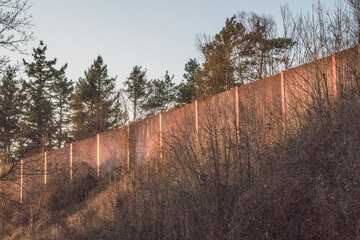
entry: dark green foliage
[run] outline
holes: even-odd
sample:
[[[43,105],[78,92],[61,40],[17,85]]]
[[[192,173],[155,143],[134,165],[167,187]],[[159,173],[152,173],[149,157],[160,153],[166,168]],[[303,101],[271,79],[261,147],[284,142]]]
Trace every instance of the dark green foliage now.
[[[237,83],[241,81],[240,78],[236,79],[236,73],[242,73],[245,71],[248,64],[248,60],[242,61],[237,61],[237,57],[245,52],[247,50],[242,48],[240,53],[238,47],[243,48],[243,44],[245,37],[245,26],[236,20],[235,15],[231,18],[226,20],[225,26],[223,28],[218,34],[216,34],[213,40],[208,40],[204,43],[199,43],[200,47],[205,59],[202,68],[200,68],[196,75],[196,82],[199,87],[199,96],[203,97],[210,96],[228,89],[230,89]]]
[[[133,112],[133,121],[136,121],[138,117],[139,113],[139,107],[142,103],[146,94],[147,81],[146,74],[146,69],[142,70],[142,66],[135,66],[127,79],[124,83],[125,88],[124,90],[132,104]]]
[[[195,100],[196,98],[197,86],[195,80],[195,75],[197,70],[199,69],[200,65],[196,60],[197,59],[189,59],[189,60],[185,65],[185,73],[183,74],[183,78],[182,82],[178,85],[177,90],[177,94],[176,99],[177,105],[181,106],[182,105],[188,104]]]
[[[0,79],[0,159],[1,163],[5,162],[6,163],[10,161],[15,160],[16,153],[18,152],[19,148],[18,149],[20,127],[21,109],[21,104],[20,81],[17,77],[18,69],[15,67],[8,66],[4,74]]]
[[[29,63],[24,60],[23,61],[25,68],[25,72],[30,80],[24,83],[24,93],[26,94],[25,111],[25,116],[24,120],[26,124],[26,137],[29,141],[27,147],[27,149],[35,152],[42,151],[53,148],[55,140],[56,131],[57,133],[55,106],[52,99],[54,95],[58,96],[54,90],[55,86],[55,79],[60,76],[62,76],[66,68],[66,65],[62,66],[59,71],[55,67],[57,59],[47,60],[46,57],[47,46],[41,41],[39,47],[33,50],[33,54],[34,62]]]
[[[146,98],[144,100],[141,105],[141,108],[147,116],[152,116],[167,111],[173,107],[176,96],[175,87],[175,83],[171,80],[173,80],[174,76],[170,76],[167,70],[163,79],[154,79],[149,82],[147,86]]]
[[[199,87],[199,95],[202,97],[210,96],[215,94],[232,88],[236,85],[240,85],[266,77],[280,71],[285,60],[283,52],[294,46],[295,42],[290,39],[278,38],[275,33],[276,25],[272,17],[266,16],[261,16],[254,13],[245,13],[243,12],[226,20],[225,25],[221,31],[211,40],[205,39],[205,43],[200,40],[199,45],[205,59],[202,68],[197,71],[196,78],[196,82]]]
[[[70,124],[71,121],[70,116],[70,104],[71,96],[74,90],[73,81],[66,79],[65,72],[67,65],[65,65],[55,72],[53,86],[54,95],[53,96],[53,101],[55,110],[56,126],[56,131],[55,136],[56,146],[59,148],[63,146],[67,142],[69,138]]]
[[[115,84],[116,78],[110,78],[108,75],[107,66],[103,61],[102,57],[98,56],[97,58],[85,73],[85,78],[80,78],[76,85],[75,92],[72,98],[71,106],[73,113],[72,117],[73,129],[73,135],[76,140],[87,138],[110,129],[115,128],[123,124],[127,121],[127,113],[121,101],[121,94],[115,90]]]

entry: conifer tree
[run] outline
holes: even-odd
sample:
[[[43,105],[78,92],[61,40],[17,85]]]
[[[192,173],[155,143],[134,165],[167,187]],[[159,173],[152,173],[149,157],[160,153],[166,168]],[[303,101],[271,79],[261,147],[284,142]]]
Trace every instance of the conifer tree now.
[[[152,116],[167,111],[173,107],[176,97],[175,84],[173,81],[174,75],[170,76],[167,70],[163,79],[154,79],[149,82],[147,88],[145,100],[144,100],[141,105],[142,111],[143,109],[147,116]]]
[[[178,85],[177,90],[177,94],[176,99],[177,105],[181,106],[182,105],[188,104],[195,100],[196,96],[197,86],[195,80],[196,71],[198,70],[200,66],[196,59],[189,59],[189,60],[185,65],[185,73],[183,74],[183,78],[182,82]]]
[[[25,72],[29,78],[29,81],[24,84],[24,90],[27,96],[27,100],[25,105],[26,111],[25,119],[27,128],[26,129],[26,134],[29,141],[28,150],[34,152],[45,151],[53,147],[56,130],[55,107],[52,98],[54,94],[54,79],[61,70],[57,70],[55,67],[57,59],[47,60],[46,57],[47,46],[41,41],[39,47],[33,50],[33,62],[29,63],[24,60],[23,61],[25,68]],[[60,69],[66,69],[65,65]]]
[[[15,67],[8,66],[5,71],[3,75],[0,79],[0,162],[5,163],[15,160],[15,157],[18,152],[19,148],[18,136],[20,129],[21,104],[20,81],[17,77],[17,73],[18,69]]]
[[[129,120],[129,116],[127,104],[128,104],[124,96],[123,90],[122,89],[115,91],[113,107],[117,111],[114,111],[112,118],[113,117],[115,123],[118,123],[113,127],[118,127],[123,125],[127,123]]]
[[[55,109],[56,129],[55,138],[56,144],[58,148],[62,147],[68,141],[69,137],[71,119],[70,118],[70,104],[71,96],[74,90],[73,81],[67,79],[65,75],[65,71],[67,67],[67,63],[56,72],[55,73],[53,85],[53,100]]]
[[[241,12],[236,17],[235,15],[225,21],[225,25],[219,33],[215,35],[213,39],[198,40],[198,47],[200,48],[205,60],[201,68],[197,71],[195,80],[199,88],[198,95],[201,97],[207,97],[232,88],[236,85],[242,85],[265,77],[276,73],[281,70],[286,59],[284,52],[292,48],[296,44],[291,38],[280,38],[276,36],[276,26],[275,22],[271,16],[259,15],[252,13]]]
[[[135,66],[126,81],[124,82],[125,88],[124,90],[127,95],[129,100],[132,102],[133,116],[133,121],[136,121],[138,116],[138,112],[146,94],[147,81],[146,76],[146,69],[144,70],[143,71],[141,66]]]
[[[72,119],[73,129],[73,135],[76,141],[77,140],[93,136],[99,133],[119,126],[124,123],[127,119],[124,115],[126,115],[124,108],[121,104],[120,95],[115,89],[115,84],[116,78],[110,78],[108,75],[107,66],[103,61],[102,57],[98,56],[97,58],[85,73],[85,78],[80,78],[76,85],[74,94],[72,97],[71,106],[73,113]]]

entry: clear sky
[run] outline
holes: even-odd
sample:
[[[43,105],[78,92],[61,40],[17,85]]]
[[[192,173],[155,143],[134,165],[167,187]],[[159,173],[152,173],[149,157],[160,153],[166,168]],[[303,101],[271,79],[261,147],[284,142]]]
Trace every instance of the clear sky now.
[[[28,45],[29,54],[32,48],[38,46],[39,40],[43,40],[48,47],[48,58],[57,58],[59,64],[68,63],[67,77],[76,81],[92,63],[95,58],[100,54],[108,66],[110,76],[117,76],[117,83],[119,88],[136,64],[147,68],[148,78],[160,78],[168,70],[170,74],[174,74],[177,83],[181,80],[185,63],[191,58],[196,58],[201,61],[200,55],[195,46],[195,34],[216,34],[223,26],[226,18],[240,11],[253,11],[259,14],[263,13],[272,15],[278,23],[278,29],[281,29],[280,5],[287,2],[294,13],[311,9],[313,0],[178,0],[49,0],[29,0],[32,6],[29,12],[34,18],[33,33],[37,39]],[[32,60],[31,56],[20,56],[11,54],[11,58],[20,60],[24,57],[28,61]],[[327,3],[334,0],[326,0]]]

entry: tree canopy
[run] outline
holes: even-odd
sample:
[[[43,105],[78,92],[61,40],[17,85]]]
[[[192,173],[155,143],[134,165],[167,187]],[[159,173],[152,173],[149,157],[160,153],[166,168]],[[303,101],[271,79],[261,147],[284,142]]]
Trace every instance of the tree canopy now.
[[[73,113],[72,117],[73,129],[72,133],[75,139],[77,140],[93,136],[104,131],[120,126],[127,121],[127,112],[120,99],[121,98],[120,93],[115,90],[115,85],[116,77],[110,78],[108,74],[107,66],[104,62],[102,57],[98,56],[93,63],[85,73],[85,77],[81,77],[77,83],[75,88],[75,92],[72,98],[71,106]]]
[[[210,39],[205,37],[198,38],[198,45],[203,55],[205,60],[201,68],[197,71],[196,78],[197,85],[199,86],[199,95],[203,97],[209,96],[232,88],[236,85],[240,85],[257,80],[278,72],[285,61],[283,52],[286,50],[285,46],[290,47],[296,43],[291,39],[277,37],[275,32],[276,26],[275,22],[271,16],[260,15],[253,13],[242,12],[227,19],[224,26],[220,32]]]

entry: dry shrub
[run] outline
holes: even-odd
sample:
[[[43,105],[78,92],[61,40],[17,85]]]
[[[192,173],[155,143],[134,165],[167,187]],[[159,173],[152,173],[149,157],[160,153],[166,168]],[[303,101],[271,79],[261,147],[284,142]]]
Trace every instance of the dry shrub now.
[[[68,184],[46,186],[53,188],[49,196],[33,202],[32,227],[31,235],[40,234],[47,239],[262,239],[355,239],[359,238],[360,207],[358,201],[360,194],[360,95],[357,88],[351,88],[338,94],[336,100],[325,97],[321,89],[311,92],[314,102],[307,103],[310,107],[297,116],[296,126],[286,126],[292,130],[285,131],[280,127],[264,133],[264,127],[268,123],[256,118],[252,108],[242,108],[241,119],[236,119],[231,106],[224,106],[208,112],[206,118],[201,120],[198,136],[187,125],[172,134],[164,134],[163,159],[149,159],[148,164],[140,166],[132,171],[119,174],[121,180],[101,188],[90,175]],[[41,229],[52,224],[58,226],[56,234],[48,229]],[[44,209],[36,208],[42,200],[44,204]]]
[[[340,99],[325,117],[317,112],[309,112],[307,124],[295,135],[289,137],[284,144],[274,149],[272,153],[267,155],[268,164],[259,169],[258,187],[249,196],[245,206],[247,220],[237,230],[240,235],[247,239],[353,239],[359,238],[360,207],[358,201],[360,194],[359,186],[360,182],[360,126],[359,122],[360,116],[360,103],[358,95],[349,94],[346,98]]]
[[[298,129],[290,134],[278,137],[276,142],[269,144],[256,136],[263,123],[246,120],[238,131],[231,121],[226,124],[217,124],[219,117],[230,118],[224,113],[213,115],[201,127],[199,139],[185,131],[180,131],[170,139],[167,139],[161,164],[143,167],[137,170],[132,182],[125,191],[118,193],[114,226],[109,232],[124,239],[309,239],[359,239],[360,208],[358,202],[360,195],[360,157],[360,97],[357,91],[346,91],[334,101],[319,97],[313,107],[304,112]]]

